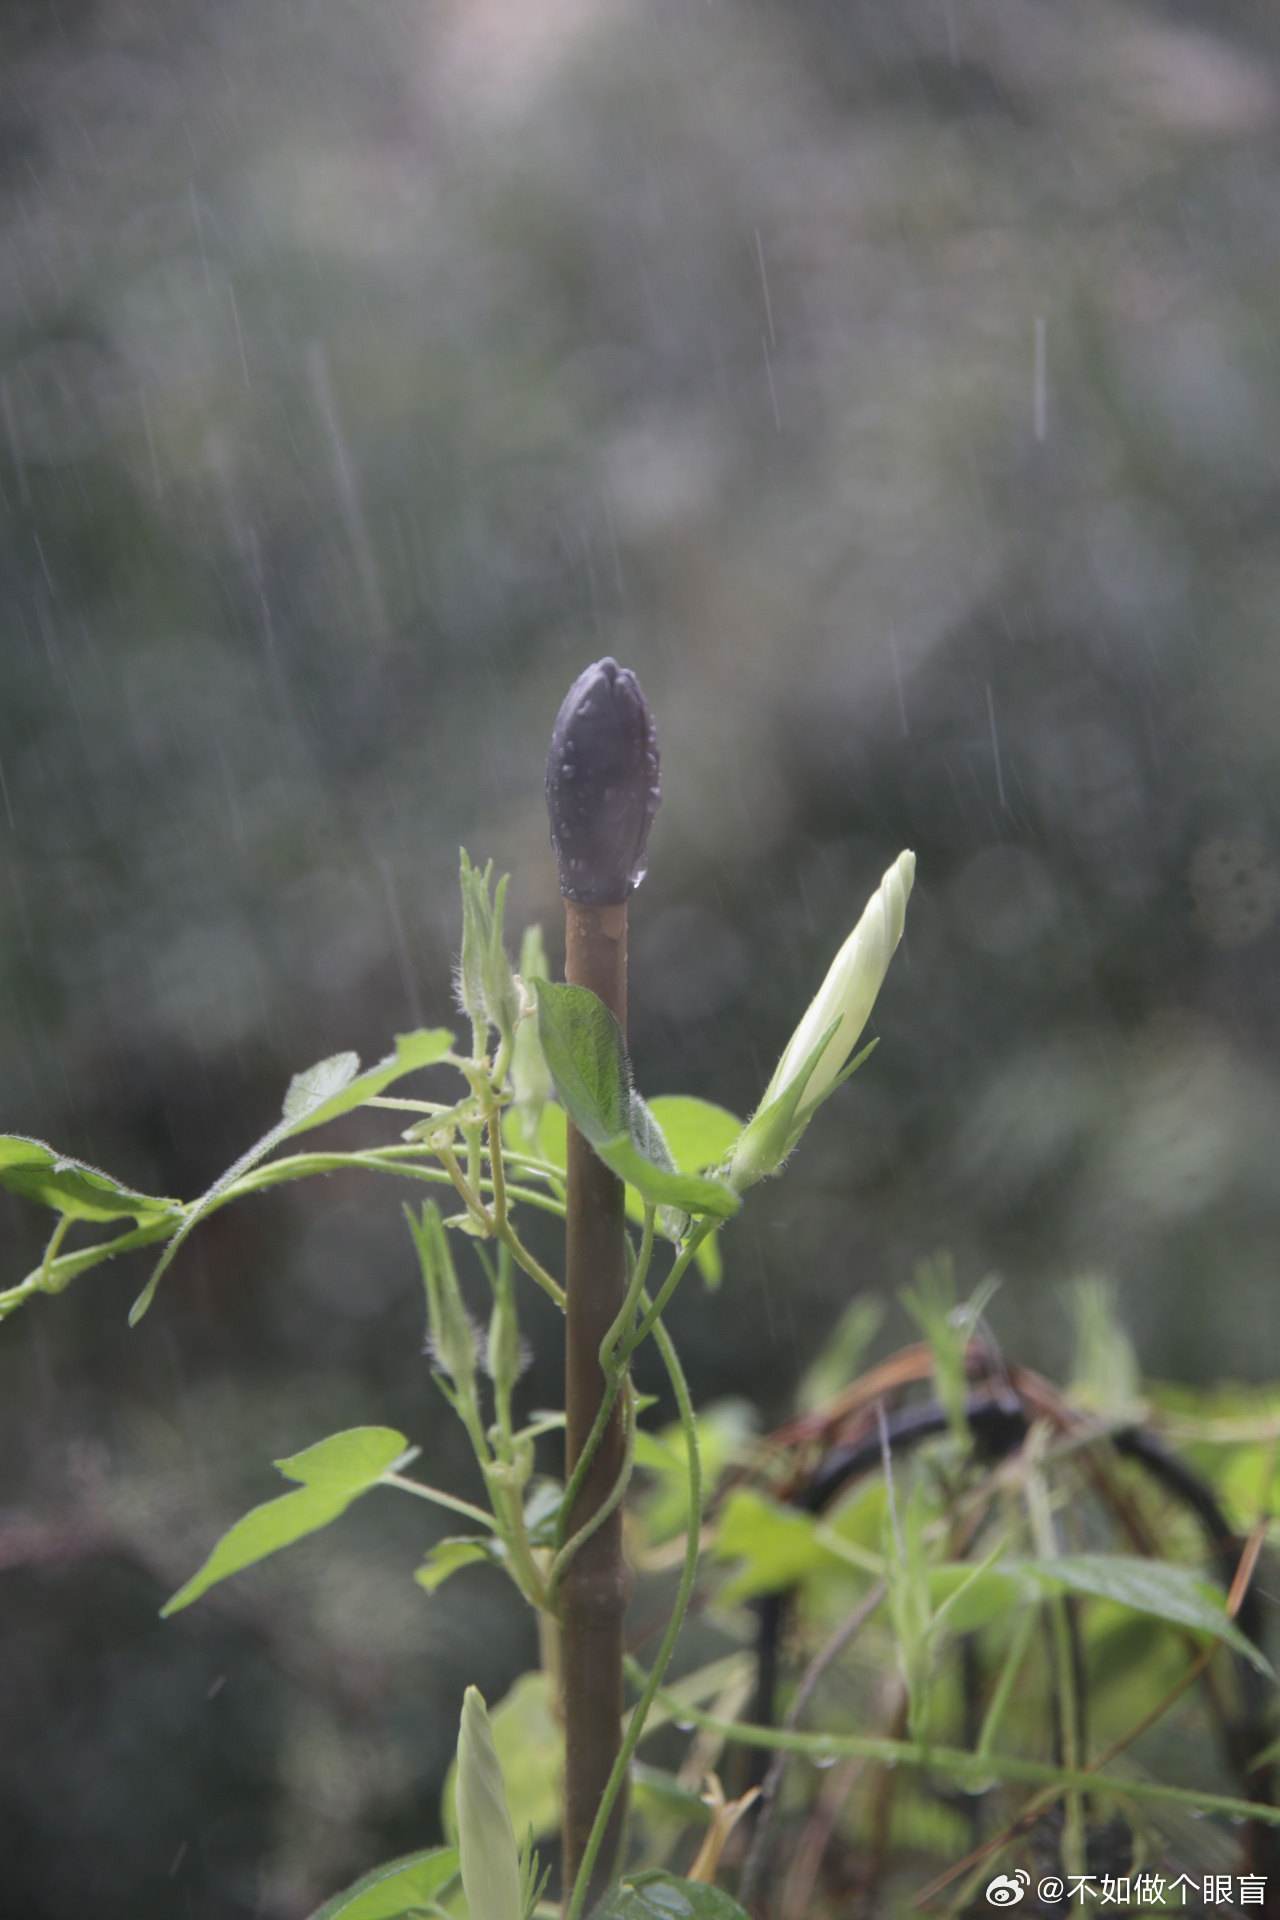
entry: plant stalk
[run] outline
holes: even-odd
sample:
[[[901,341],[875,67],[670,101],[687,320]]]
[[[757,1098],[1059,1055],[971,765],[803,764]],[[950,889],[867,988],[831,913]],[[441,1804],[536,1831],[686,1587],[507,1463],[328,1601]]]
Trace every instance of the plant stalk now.
[[[622,1556],[621,1504],[617,1505],[575,1552],[560,1580],[566,1755],[563,1885],[574,1884],[621,1741],[623,1623],[634,1579]],[[627,1289],[623,1185],[570,1124],[567,1147],[566,1290],[566,1469],[571,1476],[611,1385],[601,1366],[601,1346],[622,1308]],[[566,898],[566,981],[590,988],[613,1013],[626,1033],[626,905],[594,905]],[[624,1467],[625,1441],[620,1394],[611,1409],[567,1521],[567,1534],[576,1536],[609,1498]],[[625,1815],[625,1795],[617,1796],[586,1895],[588,1911],[608,1885]]]

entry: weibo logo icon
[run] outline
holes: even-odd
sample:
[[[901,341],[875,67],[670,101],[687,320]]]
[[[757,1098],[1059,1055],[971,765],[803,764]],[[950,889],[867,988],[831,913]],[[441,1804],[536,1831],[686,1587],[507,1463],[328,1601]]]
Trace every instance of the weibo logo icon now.
[[[1030,1883],[1030,1874],[1019,1868],[1014,1876],[999,1875],[988,1884],[985,1896],[989,1904],[998,1907],[1009,1907],[1021,1902]]]

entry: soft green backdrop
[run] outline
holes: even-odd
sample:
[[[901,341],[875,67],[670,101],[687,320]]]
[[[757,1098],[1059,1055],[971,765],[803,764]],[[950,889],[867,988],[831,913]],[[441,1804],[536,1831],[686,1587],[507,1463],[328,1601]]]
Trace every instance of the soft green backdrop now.
[[[271,1122],[291,1071],[340,1047],[379,1057],[395,1029],[449,1018],[458,842],[512,870],[512,920],[561,929],[539,787],[547,730],[568,680],[605,650],[638,668],[659,718],[666,793],[632,927],[632,1040],[642,1087],[751,1107],[795,1018],[889,858],[909,843],[920,857],[905,946],[877,1012],[879,1052],[814,1126],[799,1164],[728,1232],[725,1292],[683,1297],[676,1320],[700,1398],[743,1393],[773,1419],[848,1297],[900,1286],[923,1254],[951,1247],[963,1286],[998,1268],[997,1327],[1021,1356],[1052,1366],[1066,1344],[1057,1286],[1087,1267],[1113,1275],[1145,1365],[1167,1376],[1264,1378],[1280,1369],[1274,1274],[1280,1134],[1280,562],[1280,23],[1263,4],[1117,0],[509,0],[10,0],[0,25],[0,1118],[160,1192],[194,1194]],[[477,1570],[428,1600],[409,1578],[430,1523],[372,1500],[327,1536],[165,1625],[155,1612],[231,1516],[272,1490],[269,1461],[354,1422],[396,1425],[429,1448],[434,1479],[466,1472],[427,1378],[412,1253],[392,1194],[342,1179],[247,1204],[201,1230],[140,1330],[123,1325],[142,1271],[106,1272],[0,1328],[0,1915],[6,1920],[292,1919],[377,1857],[428,1840],[466,1678],[498,1694],[535,1651],[497,1576]],[[32,1209],[1,1204],[6,1280],[39,1246]],[[528,1404],[560,1391],[545,1343]]]

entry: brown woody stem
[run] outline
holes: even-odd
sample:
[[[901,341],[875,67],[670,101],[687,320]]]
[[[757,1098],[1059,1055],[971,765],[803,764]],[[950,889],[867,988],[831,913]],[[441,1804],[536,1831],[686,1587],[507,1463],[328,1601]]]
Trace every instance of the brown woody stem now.
[[[621,1508],[618,1504],[584,1542],[566,1566],[558,1588],[562,1620],[566,1757],[563,1886],[573,1885],[621,1741],[623,1622],[634,1579],[622,1556]],[[622,1306],[627,1288],[623,1187],[571,1124],[568,1131],[566,1253],[566,1468],[572,1475],[610,1385],[601,1366],[601,1347]],[[626,905],[589,905],[566,898],[566,981],[592,989],[626,1028]],[[569,1536],[576,1536],[610,1497],[624,1465],[625,1443],[620,1395],[614,1402],[566,1524]],[[608,1885],[624,1817],[624,1796],[619,1795],[587,1894],[587,1911]]]

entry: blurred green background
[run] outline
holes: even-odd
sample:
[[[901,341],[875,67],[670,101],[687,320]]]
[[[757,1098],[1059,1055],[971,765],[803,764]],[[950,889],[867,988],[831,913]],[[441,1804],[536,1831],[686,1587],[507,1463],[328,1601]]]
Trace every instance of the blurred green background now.
[[[632,922],[632,1043],[641,1086],[751,1108],[792,1025],[886,863],[905,844],[920,856],[905,945],[877,1011],[878,1053],[726,1235],[725,1291],[688,1286],[673,1315],[699,1399],[744,1394],[772,1421],[850,1297],[900,1287],[922,1256],[950,1247],[963,1288],[998,1270],[997,1331],[1022,1359],[1053,1368],[1066,1346],[1061,1284],[1087,1268],[1110,1274],[1147,1369],[1190,1380],[1280,1373],[1274,1266],[1280,1211],[1280,649],[1280,20],[1236,0],[273,0],[4,0],[0,36],[0,1118],[153,1191],[194,1195],[272,1121],[291,1072],[344,1046],[377,1058],[394,1030],[450,1018],[458,845],[513,872],[510,920],[563,940],[540,786],[548,729],[568,681],[606,650],[640,671],[661,728],[665,796]],[[423,1360],[420,1291],[395,1192],[340,1178],[243,1204],[202,1228],[138,1332],[124,1322],[145,1267],[107,1268],[0,1327],[0,1915],[5,1920],[293,1920],[372,1861],[430,1839],[465,1680],[496,1696],[535,1655],[531,1630],[496,1574],[470,1573],[429,1601],[408,1579],[435,1522],[383,1500],[167,1625],[155,1613],[230,1517],[278,1486],[267,1462],[359,1420],[397,1425],[425,1446],[432,1478],[466,1486],[467,1468]],[[0,1196],[6,1285],[37,1259],[44,1221]],[[528,1406],[559,1397],[553,1321],[532,1302]]]

